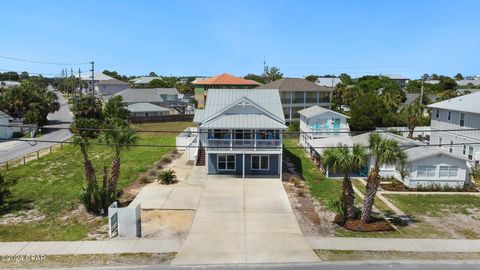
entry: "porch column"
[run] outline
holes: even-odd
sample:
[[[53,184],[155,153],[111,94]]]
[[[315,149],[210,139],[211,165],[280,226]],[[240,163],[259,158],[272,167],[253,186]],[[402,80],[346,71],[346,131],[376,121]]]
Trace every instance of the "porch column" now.
[[[231,129],[230,131],[230,150],[232,150],[233,144],[233,133]]]
[[[243,150],[242,157],[242,180],[246,179],[245,178],[245,153]]]
[[[283,166],[282,162],[283,158],[283,154],[279,154],[279,177],[281,181],[282,179],[282,164]]]

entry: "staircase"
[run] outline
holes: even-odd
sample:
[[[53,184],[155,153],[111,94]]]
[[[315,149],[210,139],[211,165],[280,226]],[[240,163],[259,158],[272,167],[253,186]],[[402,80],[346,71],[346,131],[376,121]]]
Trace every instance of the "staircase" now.
[[[197,157],[196,166],[205,166],[205,151],[204,147],[200,147],[198,153]]]

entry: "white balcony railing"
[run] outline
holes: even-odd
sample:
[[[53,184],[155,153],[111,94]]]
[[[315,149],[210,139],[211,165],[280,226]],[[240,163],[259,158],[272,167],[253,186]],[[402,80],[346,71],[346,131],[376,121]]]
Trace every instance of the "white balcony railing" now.
[[[211,150],[242,150],[267,151],[277,150],[282,148],[282,139],[208,139],[205,146]]]

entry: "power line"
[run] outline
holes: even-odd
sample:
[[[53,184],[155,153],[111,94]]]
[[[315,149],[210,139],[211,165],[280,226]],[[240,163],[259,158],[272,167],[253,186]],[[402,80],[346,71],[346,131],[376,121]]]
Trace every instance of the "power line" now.
[[[291,131],[281,132],[281,134],[291,135],[308,134],[339,134],[362,133],[372,132],[377,133],[393,133],[392,130],[358,130],[356,131],[313,131],[309,132],[295,131]],[[480,128],[468,128],[466,129],[436,129],[413,131],[417,133],[420,132],[442,132],[461,131],[465,132],[472,131],[480,131]],[[140,133],[181,133],[184,131],[174,130],[150,130],[134,129],[135,132]],[[121,131],[124,129],[100,128],[76,128],[76,130],[81,131]],[[40,129],[55,130],[71,130],[71,127],[64,127],[42,126],[44,127],[39,127]],[[189,131],[189,133],[194,134],[205,134],[214,133],[216,132],[202,131]],[[0,125],[0,127],[29,127],[29,125]],[[403,133],[408,133],[408,130],[394,130]],[[253,132],[253,131],[249,133],[256,134],[263,134],[263,131],[259,132]],[[235,131],[231,132],[235,134]]]
[[[13,57],[5,56],[0,56],[0,58],[17,61],[32,63],[40,64],[57,65],[63,65],[61,66],[68,65],[86,65],[91,63],[89,62],[69,63],[52,62],[40,61],[35,60],[23,59]]]
[[[121,144],[111,144],[99,142],[88,142],[92,145],[115,146],[145,147],[166,148],[186,147],[193,148],[218,149],[248,149],[253,147],[233,146],[193,146],[187,145],[179,146],[175,145],[157,144],[137,144],[133,145]],[[425,147],[457,146],[470,145],[480,145],[480,142],[473,143],[465,143],[443,144],[428,144],[423,145],[413,144],[406,144],[397,146],[400,148]],[[57,143],[76,144],[70,141],[51,140],[33,139],[11,138],[0,138],[0,141],[22,141],[30,143],[34,142],[36,143],[40,142],[47,143]],[[276,146],[271,147],[267,146],[258,146],[254,149],[261,150],[273,150],[281,148]],[[313,148],[317,149],[324,149],[339,148],[339,146],[319,146]],[[284,148],[291,149],[306,149],[302,146],[290,146]],[[353,148],[355,146],[350,146],[346,145],[341,147]]]
[[[18,74],[21,74],[22,72],[26,72],[30,75],[48,75],[59,76],[63,75],[61,73],[57,73],[41,72],[31,72],[24,70],[20,71],[8,69],[0,68],[0,71],[9,72],[14,72]],[[86,72],[81,72],[82,74],[86,74],[90,72],[84,71]]]

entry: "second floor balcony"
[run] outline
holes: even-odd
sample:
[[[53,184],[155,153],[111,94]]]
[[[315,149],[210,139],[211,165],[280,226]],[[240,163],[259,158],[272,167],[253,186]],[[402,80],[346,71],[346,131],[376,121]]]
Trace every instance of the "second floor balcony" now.
[[[306,131],[307,132],[308,132],[311,137],[320,137],[341,136],[345,136],[349,134],[350,130],[349,126],[347,123],[343,123],[334,121],[334,122],[329,123],[317,124],[309,125]]]
[[[252,151],[281,151],[283,145],[281,136],[279,130],[261,131],[240,131],[219,131],[209,132],[207,138],[202,141],[203,146],[210,150],[219,150],[240,151],[245,150]]]

